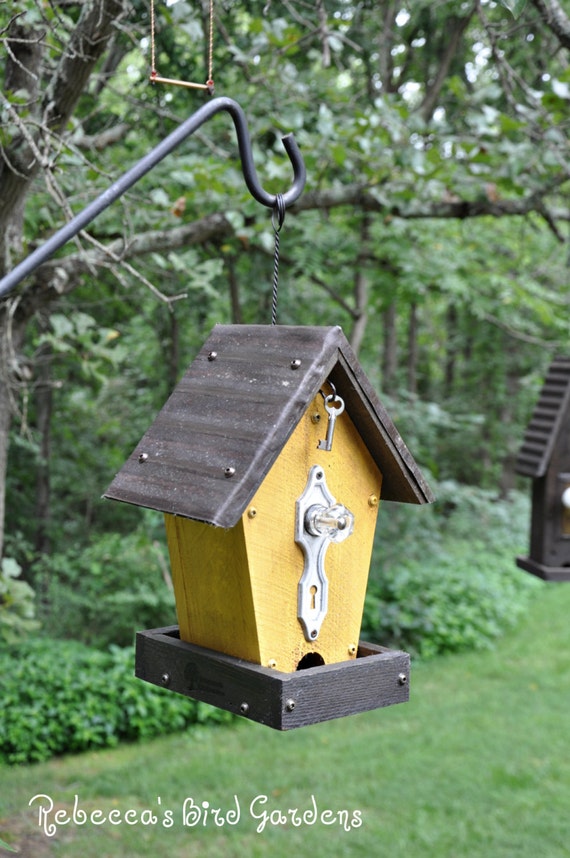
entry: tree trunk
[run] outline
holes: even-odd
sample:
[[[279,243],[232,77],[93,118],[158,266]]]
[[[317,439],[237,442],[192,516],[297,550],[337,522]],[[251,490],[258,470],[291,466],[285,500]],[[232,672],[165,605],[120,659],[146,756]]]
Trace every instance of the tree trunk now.
[[[387,393],[393,392],[396,380],[397,364],[397,343],[396,320],[396,307],[395,302],[392,302],[383,313],[384,338],[382,364],[383,390]]]
[[[392,0],[388,0],[382,4],[383,8],[379,9],[379,15],[383,16],[381,25],[378,29],[378,71],[382,87],[383,94],[388,94],[394,92],[394,53],[393,55],[394,42],[395,20],[397,12],[397,4]],[[377,93],[372,93],[373,97],[377,97]],[[370,74],[369,79],[373,78]]]
[[[445,358],[445,396],[448,397],[452,395],[455,381],[457,354],[457,332],[458,318],[457,311],[454,305],[450,304],[448,307],[446,316],[447,340]]]
[[[4,308],[0,308],[0,560],[3,554],[5,527],[6,497],[6,483],[9,442],[9,436],[12,416],[14,412],[14,401],[17,377],[20,370],[18,357],[23,341],[24,327],[20,325],[15,325],[11,311],[13,302],[6,302]]]
[[[126,0],[84,0],[77,25],[43,96],[40,92],[40,71],[44,49],[44,36],[39,29],[23,28],[19,15],[12,18],[9,34],[11,52],[5,63],[5,89],[27,90],[32,124],[26,124],[16,108],[10,108],[10,119],[19,129],[18,135],[3,145],[0,165],[0,276],[8,271],[21,251],[24,205],[30,186],[44,165],[42,151],[44,137],[65,127],[99,59],[104,53],[120,19],[126,12]],[[6,500],[6,478],[10,428],[13,411],[14,387],[19,371],[19,356],[28,319],[34,314],[33,301],[27,313],[15,300],[6,300],[0,307],[0,559],[3,555]]]
[[[500,498],[504,499],[508,499],[509,494],[515,489],[516,483],[516,475],[515,468],[519,444],[513,445],[505,444],[506,452],[502,462],[502,469],[499,481]],[[513,407],[516,402],[520,387],[519,378],[512,369],[507,373],[506,382],[506,394],[501,412],[501,421],[503,426],[509,426],[512,424],[513,412]]]
[[[49,532],[50,508],[50,467],[51,425],[53,405],[53,391],[51,374],[52,364],[52,347],[45,342],[40,348],[37,357],[38,377],[36,385],[36,425],[40,440],[39,459],[36,478],[35,517],[36,526],[34,550],[39,554],[48,554],[50,549]]]
[[[230,295],[232,324],[243,324],[243,316],[241,308],[239,288],[239,282],[235,268],[235,258],[229,255],[226,259],[226,265]]]
[[[166,361],[167,369],[168,394],[173,391],[178,381],[180,357],[180,337],[179,322],[176,313],[176,308],[172,306],[168,308],[168,316],[169,328],[167,337],[168,341]]]
[[[540,14],[544,22],[555,35],[562,45],[570,50],[570,18],[558,0],[531,0],[531,1]]]
[[[33,106],[34,122],[28,126],[13,107],[9,117],[19,128],[19,132],[3,150],[0,160],[0,183],[2,190],[0,201],[0,274],[5,273],[13,264],[13,255],[21,237],[21,216],[26,196],[33,181],[45,164],[42,152],[44,137],[65,128],[98,60],[103,54],[119,20],[125,14],[125,0],[84,0],[79,20],[57,69],[43,95]],[[27,91],[36,94],[38,75],[43,51],[43,36],[31,28],[23,32],[18,19],[14,18],[9,37],[14,40],[12,49],[15,57],[11,62],[11,73],[15,78],[20,77]]]
[[[7,385],[1,377],[0,380],[0,561],[3,555],[4,528],[5,522],[5,513],[7,462],[7,458],[9,442],[9,435],[11,420],[11,412],[9,390]]]
[[[425,123],[429,122],[436,107],[443,86],[448,76],[451,64],[459,49],[462,37],[475,11],[475,5],[466,17],[450,16],[447,23],[447,31],[445,35],[445,48],[442,54],[439,68],[435,78],[428,87],[423,101],[420,107],[420,112]]]
[[[350,338],[350,342],[355,354],[358,354],[365,333],[368,317],[367,311],[368,295],[368,280],[365,266],[370,250],[369,245],[370,237],[369,233],[370,221],[370,215],[366,212],[362,218],[359,249],[355,265],[354,290],[355,319]]]
[[[7,91],[27,93],[27,99],[32,106],[31,113],[34,114],[38,96],[40,75],[39,71],[43,52],[42,43],[42,31],[24,27],[17,17],[9,28],[10,36],[8,40],[9,51],[6,58],[4,87]],[[3,157],[0,161],[0,184],[2,188],[2,202],[0,206],[0,223],[3,233],[1,240],[4,249],[0,256],[0,276],[6,273],[22,253],[23,249],[22,241],[25,200],[23,195],[19,196],[7,179],[14,171],[9,170],[9,164],[14,163]]]
[[[410,306],[408,334],[407,379],[409,392],[414,395],[417,394],[417,375],[418,353],[418,320],[417,305],[414,301]]]

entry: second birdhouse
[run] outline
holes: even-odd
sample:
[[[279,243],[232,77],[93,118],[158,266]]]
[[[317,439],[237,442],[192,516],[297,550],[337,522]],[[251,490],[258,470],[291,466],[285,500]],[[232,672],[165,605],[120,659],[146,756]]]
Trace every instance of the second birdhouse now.
[[[356,661],[373,538],[380,499],[419,504],[433,500],[428,486],[358,363],[341,329],[279,326],[216,326],[187,372],[107,492],[108,497],[162,511],[165,515],[181,642],[284,674]]]
[[[529,556],[516,558],[519,567],[547,581],[570,581],[570,358],[559,356],[552,361],[524,437],[516,462],[516,473],[532,478],[532,501]]]

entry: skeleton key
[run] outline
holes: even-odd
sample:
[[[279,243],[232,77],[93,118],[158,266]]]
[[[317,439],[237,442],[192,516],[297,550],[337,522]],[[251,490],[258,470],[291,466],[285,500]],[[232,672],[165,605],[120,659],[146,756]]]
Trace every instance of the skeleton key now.
[[[328,415],[328,422],[326,439],[319,441],[318,445],[318,449],[327,451],[331,451],[336,418],[345,410],[345,404],[343,399],[335,393],[330,395],[325,398],[324,403],[325,409]],[[333,407],[328,403],[335,402],[339,403],[337,407]]]

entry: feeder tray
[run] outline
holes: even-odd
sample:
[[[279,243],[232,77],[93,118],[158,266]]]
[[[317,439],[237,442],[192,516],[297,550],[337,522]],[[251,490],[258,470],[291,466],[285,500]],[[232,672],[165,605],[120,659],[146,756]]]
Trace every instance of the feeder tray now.
[[[570,581],[570,567],[551,567],[537,562],[528,557],[517,556],[516,559],[517,566],[523,570],[528,572],[545,581],[554,582],[559,582]]]
[[[138,678],[282,731],[296,728],[408,701],[409,695],[410,655],[404,652],[392,650],[360,641],[356,659],[339,663],[319,665],[287,674],[192,644],[180,640],[178,625],[138,632],[136,636],[136,662],[135,673]]]

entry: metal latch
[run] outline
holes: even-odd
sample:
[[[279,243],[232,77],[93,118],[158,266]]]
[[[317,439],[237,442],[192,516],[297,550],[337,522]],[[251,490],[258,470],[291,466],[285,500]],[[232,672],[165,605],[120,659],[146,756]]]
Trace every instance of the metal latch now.
[[[337,502],[327,487],[324,469],[318,464],[310,469],[306,487],[296,503],[295,541],[302,547],[305,557],[304,571],[298,586],[298,618],[302,625],[306,641],[316,641],[327,612],[328,600],[328,580],[325,573],[324,560],[327,549],[331,542],[341,543],[352,533],[354,525],[354,516],[347,508]]]

